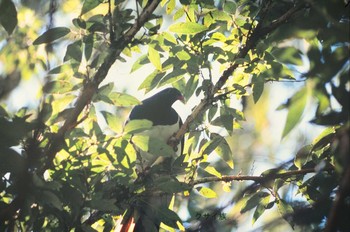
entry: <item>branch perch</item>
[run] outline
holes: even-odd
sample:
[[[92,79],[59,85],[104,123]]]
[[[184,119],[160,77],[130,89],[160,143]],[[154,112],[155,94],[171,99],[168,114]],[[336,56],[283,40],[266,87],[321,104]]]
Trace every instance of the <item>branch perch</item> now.
[[[205,183],[217,182],[224,181],[222,182],[240,181],[251,180],[259,183],[263,183],[270,180],[280,178],[286,178],[298,175],[304,175],[310,173],[316,173],[317,171],[313,168],[307,168],[309,169],[305,169],[288,171],[281,173],[272,173],[268,175],[264,176],[260,176],[238,175],[228,175],[220,177],[207,177],[195,180],[191,183],[190,183],[192,186]],[[329,167],[321,171],[330,171],[335,169],[333,167]]]

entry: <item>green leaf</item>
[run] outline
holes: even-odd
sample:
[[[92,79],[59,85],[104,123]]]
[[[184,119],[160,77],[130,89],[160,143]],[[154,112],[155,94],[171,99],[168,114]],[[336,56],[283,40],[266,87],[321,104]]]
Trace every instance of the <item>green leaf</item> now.
[[[157,86],[159,82],[166,73],[167,72],[160,72],[157,70],[156,70],[153,72],[148,76],[145,79],[141,84],[138,89],[140,89],[138,90],[145,89],[147,93],[148,92],[153,89]]]
[[[211,189],[207,187],[198,187],[196,188],[200,195],[204,196],[206,198],[216,198],[217,196],[216,192]]]
[[[141,135],[134,135],[132,138],[132,140],[133,144],[134,144],[139,148],[144,151],[148,152],[149,150],[149,136]]]
[[[141,132],[147,130],[151,128],[153,123],[151,121],[144,119],[140,120],[132,120],[128,122],[127,123],[124,128],[124,133],[127,134],[132,134]]]
[[[57,28],[52,28],[48,30],[38,37],[33,43],[33,45],[37,45],[45,43],[50,43],[58,39],[63,37],[69,33],[70,33],[70,29],[65,27],[55,27]]]
[[[172,32],[180,34],[196,34],[201,32],[207,30],[207,27],[203,25],[193,22],[180,22],[182,23],[177,23],[170,26],[169,29]]]
[[[208,111],[208,120],[210,123],[216,114],[218,110],[218,104],[214,104],[211,106],[210,107]]]
[[[156,138],[143,135],[134,135],[132,138],[133,144],[134,144],[142,150],[146,152],[148,152],[153,155],[168,157],[174,155],[174,151],[173,148],[166,144],[163,140]]]
[[[176,53],[176,57],[180,59],[178,60],[182,60],[187,61],[191,59],[191,57],[189,53],[184,50],[182,50]]]
[[[176,1],[174,0],[169,0],[166,7],[166,12],[169,16],[174,9],[176,4]]]
[[[234,168],[234,165],[232,151],[230,147],[225,138],[224,138],[216,148],[215,150],[218,155],[225,161],[228,166],[232,169]]]
[[[284,138],[297,124],[300,120],[304,111],[307,101],[308,97],[307,93],[307,89],[305,86],[304,88],[298,91],[291,99],[290,106],[289,104],[289,109],[285,126],[282,134],[282,138]]]
[[[102,114],[106,120],[108,125],[114,132],[118,133],[122,131],[122,121],[121,123],[120,118],[113,114],[109,112],[105,111],[101,111]]]
[[[70,64],[66,63],[63,64],[58,66],[57,66],[51,69],[48,74],[57,74],[65,72],[69,72],[72,68]]]
[[[185,183],[180,182],[176,179],[168,177],[163,180],[158,180],[157,178],[157,188],[163,192],[168,193],[176,193],[186,191],[190,189],[190,186]]]
[[[53,117],[53,123],[55,123],[63,121],[67,119],[71,115],[74,110],[74,108],[66,108],[68,109],[64,109],[64,110],[59,112],[58,114]]]
[[[297,152],[295,159],[294,157],[294,163],[297,168],[301,169],[303,166],[309,159],[311,155],[311,152],[313,148],[313,145],[307,145],[303,147]]]
[[[329,127],[324,130],[316,137],[312,143],[313,144],[313,148],[314,150],[318,150],[318,149],[323,147],[332,142],[335,135],[336,131],[335,127]]]
[[[256,208],[256,209],[253,216],[252,223],[254,224],[258,219],[265,211],[267,208],[268,203],[269,205],[270,198],[270,194],[263,196],[260,202]]]
[[[234,118],[233,115],[226,114],[222,114],[211,122],[212,125],[216,126],[220,126],[220,127],[224,126],[225,129],[229,132],[233,130],[233,122]]]
[[[229,14],[234,14],[236,10],[236,6],[237,7],[235,2],[225,1],[224,5],[223,10]]]
[[[137,70],[150,62],[147,55],[143,55],[139,57],[134,63],[132,67],[130,72],[132,73],[133,72]]]
[[[264,89],[264,85],[265,83],[263,78],[261,77],[263,76],[258,77],[254,75],[253,80],[253,85],[252,89],[253,93],[253,97],[254,103],[257,103],[262,94]]]
[[[48,93],[61,94],[66,93],[72,91],[73,87],[73,86],[71,83],[71,82],[64,80],[59,80],[57,81],[53,81],[46,83],[44,87],[43,88],[43,92]]]
[[[128,94],[117,92],[111,92],[108,97],[111,99],[114,104],[114,105],[119,106],[125,107],[128,106],[132,106],[141,104],[141,102],[136,98]]]
[[[71,59],[72,59],[80,63],[82,58],[82,42],[83,41],[79,40],[75,42],[70,44],[67,46],[67,50],[63,60],[66,62],[67,61]]]
[[[162,140],[157,138],[150,137],[149,146],[149,151],[151,154],[155,154],[155,155],[168,157],[173,156],[175,152],[172,147],[171,147]]]
[[[158,207],[157,212],[156,210],[157,216],[157,217],[160,221],[169,226],[173,228],[178,228],[177,222],[181,222],[181,220],[177,214],[173,211],[171,210],[167,207]]]
[[[242,214],[254,208],[260,204],[261,200],[265,197],[270,196],[269,193],[265,192],[257,192],[246,201],[244,205],[243,205],[241,210],[240,213],[242,213]]]
[[[101,95],[109,95],[113,89],[114,88],[114,84],[115,83],[111,82],[103,86],[101,86],[98,90],[98,94]]]
[[[290,219],[289,221],[289,217],[293,214],[294,210],[291,205],[286,202],[282,199],[280,199],[277,203],[278,210],[281,216],[293,227],[293,221],[292,223]]]
[[[190,79],[187,81],[185,89],[184,94],[185,99],[190,99],[190,98],[194,93],[197,88],[199,82],[199,78],[198,75],[191,75]]]
[[[220,178],[222,177],[222,174],[215,169],[215,167],[209,166],[205,167],[204,170],[208,173],[217,177]]]
[[[224,142],[224,137],[216,133],[212,133],[210,137],[210,141],[205,145],[205,149],[203,150],[202,154],[205,154],[210,155],[219,145],[223,140]]]
[[[169,73],[164,77],[162,79],[159,84],[159,86],[163,86],[164,85],[173,83],[177,81],[182,78],[183,78],[183,76],[186,72],[187,71],[180,68],[174,68],[174,70]]]
[[[72,21],[73,25],[77,27],[78,28],[86,29],[86,21],[81,18],[74,18]]]
[[[276,46],[272,53],[277,59],[279,61],[283,63],[298,65],[302,65],[301,54],[300,50],[299,50],[294,47],[286,47],[276,48]]]
[[[155,66],[157,70],[161,71],[162,70],[162,66],[160,58],[160,55],[158,51],[153,48],[154,47],[149,46],[148,51],[148,57],[151,63]]]
[[[3,0],[1,1],[0,2],[0,13],[1,11],[0,18],[0,24],[2,25],[9,35],[12,34],[13,31],[17,25],[18,21],[17,17],[17,13],[16,8],[14,4],[11,0]]]
[[[162,32],[162,34],[165,40],[173,44],[173,45],[178,43],[177,42],[177,41],[175,37],[171,34],[167,32]]]
[[[86,13],[95,8],[100,4],[103,2],[99,0],[85,0],[83,4],[83,5],[80,15],[81,16]]]
[[[83,40],[84,44],[84,51],[85,59],[88,60],[89,60],[92,54],[94,41],[94,37],[93,34],[89,34],[83,37],[85,38]]]

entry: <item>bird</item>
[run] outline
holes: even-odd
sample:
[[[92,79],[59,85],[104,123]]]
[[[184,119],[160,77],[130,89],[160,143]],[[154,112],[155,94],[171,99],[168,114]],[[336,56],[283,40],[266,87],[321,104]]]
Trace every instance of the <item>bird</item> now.
[[[167,144],[169,140],[181,127],[183,123],[181,118],[172,106],[178,100],[185,103],[184,97],[178,89],[174,88],[167,88],[152,96],[143,100],[141,104],[134,107],[131,111],[126,124],[131,120],[146,119],[152,122],[152,127],[148,130],[141,133],[152,138],[157,139]],[[154,209],[162,207],[168,207],[172,196],[172,194],[163,194],[165,195],[150,196],[144,197],[127,212],[128,218],[124,218],[120,220],[121,224],[118,231],[135,231],[139,232],[146,231],[158,231],[161,223],[157,218]],[[184,138],[182,138],[178,145],[174,147],[174,157],[165,157],[160,154],[154,154],[136,148],[138,155],[136,163],[136,171],[143,180],[150,181],[156,181],[156,178],[162,175],[166,175],[170,173],[169,164],[182,154],[184,146]],[[143,176],[149,174],[146,172],[154,167],[163,167],[162,172],[156,173],[161,169],[155,169],[156,171],[151,173],[151,178]]]
[[[165,143],[168,143],[169,138],[173,135],[179,130],[183,123],[181,118],[177,112],[171,106],[178,100],[185,103],[184,97],[178,89],[174,88],[167,88],[154,95],[142,101],[142,104],[135,106],[130,113],[128,121],[138,119],[146,119],[152,122],[152,129],[145,131],[141,134],[157,139]],[[142,171],[152,166],[160,164],[164,161],[164,156],[160,156],[160,154],[153,154],[146,152],[139,151],[140,155],[138,160],[137,167],[138,171]],[[175,154],[178,156],[182,154],[184,143],[183,138],[175,148],[176,152]]]

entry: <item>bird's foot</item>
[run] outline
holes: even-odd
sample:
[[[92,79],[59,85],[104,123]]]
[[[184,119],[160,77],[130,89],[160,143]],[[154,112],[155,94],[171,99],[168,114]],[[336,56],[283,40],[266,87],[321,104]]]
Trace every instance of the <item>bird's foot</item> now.
[[[180,141],[175,137],[176,135],[176,133],[175,133],[168,139],[167,144],[172,147],[175,152],[177,152],[178,148],[178,146],[176,145],[178,145]]]

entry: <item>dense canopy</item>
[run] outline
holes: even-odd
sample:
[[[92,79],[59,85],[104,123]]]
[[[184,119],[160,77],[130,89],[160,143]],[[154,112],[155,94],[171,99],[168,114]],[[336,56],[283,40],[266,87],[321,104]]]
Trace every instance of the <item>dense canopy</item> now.
[[[349,85],[349,25],[350,21],[348,0],[150,0],[72,0],[68,1],[54,0],[0,0],[0,231],[117,231],[122,218],[147,195],[157,193],[175,194],[170,208],[159,208],[155,216],[165,231],[250,231],[255,229],[273,231],[350,231],[350,216]],[[146,120],[125,122],[133,106],[140,104],[143,98],[171,86],[177,88],[187,100],[186,105],[175,106],[185,122],[172,139],[178,141],[185,137],[184,153],[173,162],[170,170],[178,170],[150,181],[141,181],[135,167],[138,150],[149,149],[165,157],[174,144],[156,143],[138,133],[149,130],[153,124]]]

